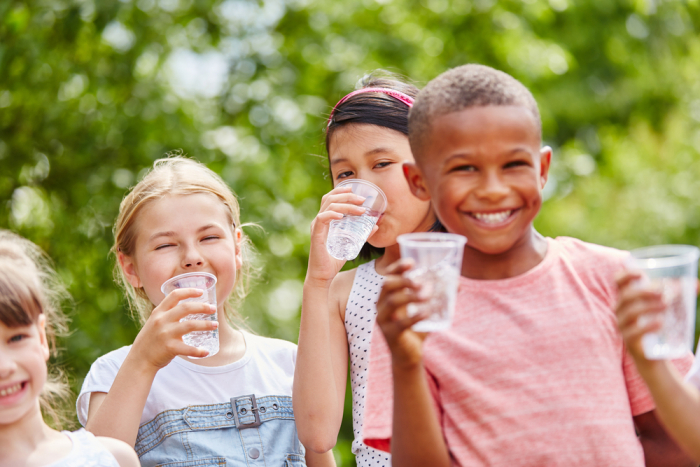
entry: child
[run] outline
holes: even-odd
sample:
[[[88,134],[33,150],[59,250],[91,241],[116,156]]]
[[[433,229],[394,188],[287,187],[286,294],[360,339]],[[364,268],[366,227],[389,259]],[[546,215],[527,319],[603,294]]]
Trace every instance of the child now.
[[[326,143],[333,185],[347,179],[364,179],[378,185],[388,197],[388,207],[361,254],[365,259],[374,253],[378,258],[351,270],[339,273],[344,261],[336,260],[327,253],[326,244],[330,222],[347,214],[361,214],[365,209],[358,207],[363,201],[346,187],[335,188],[323,197],[320,212],[312,224],[309,265],[304,286],[298,357],[294,383],[294,404],[300,438],[308,448],[324,453],[335,445],[343,414],[349,357],[353,404],[353,426],[355,437],[351,447],[359,467],[369,466],[378,467],[391,465],[389,455],[364,446],[360,438],[364,405],[366,374],[371,331],[376,315],[375,303],[388,266],[400,257],[396,237],[407,232],[428,230],[436,222],[429,203],[412,196],[403,174],[403,163],[413,161],[408,141],[408,112],[418,91],[415,87],[390,78],[370,76],[361,83],[362,87],[341,99],[332,112],[327,125]]]
[[[85,380],[77,402],[79,421],[91,431],[116,437],[134,446],[143,466],[166,465],[260,465],[295,467],[305,465],[305,451],[297,438],[291,399],[296,346],[284,341],[260,337],[237,329],[229,322],[237,317],[230,299],[244,297],[248,261],[245,255],[247,241],[241,230],[238,202],[223,180],[200,163],[179,156],[157,161],[153,168],[122,201],[115,227],[115,251],[118,262],[116,271],[143,326],[133,344],[102,356],[93,365]],[[192,313],[214,313],[208,304],[180,301],[201,295],[197,289],[177,289],[165,297],[160,290],[161,285],[170,278],[188,272],[207,272],[216,276],[218,323],[207,320],[179,320]],[[186,345],[181,339],[185,333],[217,329],[218,324],[220,351],[207,359],[207,350]],[[334,465],[332,453],[322,456],[308,453],[306,460],[310,466]]]
[[[484,66],[467,65],[448,71],[429,83],[419,95],[409,116],[409,137],[416,164],[408,167],[407,177],[413,193],[424,201],[430,199],[438,217],[447,230],[467,237],[454,321],[450,329],[430,336],[426,342],[409,327],[420,318],[407,318],[406,304],[419,301],[419,286],[401,275],[410,268],[410,261],[393,264],[379,299],[377,321],[386,340],[376,339],[372,347],[363,439],[368,445],[392,450],[394,466],[501,465],[533,466],[641,466],[645,464],[669,466],[693,465],[665,434],[655,418],[653,403],[616,330],[614,273],[620,269],[626,253],[571,238],[545,238],[534,230],[533,221],[540,209],[552,151],[541,147],[541,123],[536,103],[529,91],[511,76]],[[692,356],[678,362],[681,372],[690,368]]]
[[[0,230],[0,447],[0,465],[15,466],[21,465],[63,467],[98,465],[106,467],[137,467],[139,462],[132,449],[123,442],[108,438],[97,438],[83,429],[73,432],[53,430],[42,418],[42,408],[58,424],[60,418],[50,404],[53,399],[62,399],[68,389],[60,379],[49,375],[46,364],[50,354],[55,354],[54,331],[63,329],[65,320],[60,310],[60,300],[65,293],[43,252],[32,243],[8,231]]]
[[[656,403],[656,414],[665,427],[682,448],[693,457],[696,463],[700,462],[700,383],[700,361],[697,354],[694,365],[684,379],[677,369],[666,360],[647,360],[642,349],[641,339],[644,334],[658,330],[661,324],[656,320],[650,319],[644,324],[639,318],[644,315],[652,316],[665,308],[661,293],[641,287],[634,282],[641,278],[639,272],[623,272],[618,277],[619,296],[617,308],[618,323],[622,336],[639,372],[644,379]]]

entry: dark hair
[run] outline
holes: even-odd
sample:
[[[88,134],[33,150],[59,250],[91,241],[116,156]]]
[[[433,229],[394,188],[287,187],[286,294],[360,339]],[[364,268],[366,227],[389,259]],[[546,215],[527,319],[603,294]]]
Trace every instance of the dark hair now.
[[[506,73],[484,65],[468,64],[446,71],[428,83],[416,99],[410,113],[410,133],[409,140],[414,157],[419,160],[428,142],[432,123],[437,117],[473,107],[488,106],[521,106],[532,113],[539,132],[541,133],[541,119],[537,104],[531,92],[519,81]]]
[[[325,146],[328,157],[330,158],[330,143],[332,134],[339,128],[351,124],[370,124],[390,129],[402,133],[408,137],[408,117],[410,108],[404,103],[395,98],[381,92],[368,92],[353,96],[335,108],[326,130]],[[415,99],[420,91],[417,87],[403,81],[398,77],[383,70],[379,70],[366,75],[359,80],[356,89],[371,88],[386,88],[401,92]],[[383,255],[384,249],[365,243],[359,254],[358,259],[366,260]],[[437,219],[435,224],[431,227],[430,231],[445,231]]]

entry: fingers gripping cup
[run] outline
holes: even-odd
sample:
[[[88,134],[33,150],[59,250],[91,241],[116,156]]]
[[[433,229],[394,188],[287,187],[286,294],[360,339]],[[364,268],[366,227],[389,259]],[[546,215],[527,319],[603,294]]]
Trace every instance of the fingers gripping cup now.
[[[350,179],[340,183],[336,187],[351,186],[353,193],[366,198],[362,205],[366,212],[359,216],[351,215],[345,215],[341,220],[335,220],[330,223],[329,234],[326,243],[327,250],[334,258],[342,260],[352,260],[356,258],[372,231],[379,218],[387,206],[387,200],[385,194],[375,185],[367,181],[359,179]]]
[[[697,272],[700,250],[696,247],[684,245],[661,245],[633,250],[628,261],[628,268],[640,271],[643,275],[640,285],[657,290],[662,293],[666,307],[659,317],[662,326],[658,331],[645,334],[641,340],[645,356],[650,359],[674,359],[686,355],[693,348],[695,319]],[[640,320],[650,318],[643,316]]]
[[[179,288],[194,288],[203,290],[203,294],[199,297],[195,297],[182,300],[180,302],[186,302],[207,303],[214,306],[215,310],[217,305],[216,290],[217,278],[212,274],[202,272],[188,273],[176,276],[163,283],[160,290],[166,295]],[[218,353],[219,347],[219,342],[218,329],[208,331],[196,331],[183,335],[183,342],[188,345],[207,350],[209,353],[208,357]],[[213,314],[190,314],[180,320],[181,321],[197,319],[204,320],[217,321],[217,312]]]
[[[404,275],[422,286],[420,294],[428,299],[424,302],[409,304],[407,310],[409,317],[421,313],[426,313],[429,317],[413,325],[413,330],[421,332],[431,332],[448,328],[452,323],[461,268],[464,246],[467,239],[463,236],[454,234],[430,233],[414,233],[401,235],[397,238],[400,248],[402,258],[412,258],[415,266]]]

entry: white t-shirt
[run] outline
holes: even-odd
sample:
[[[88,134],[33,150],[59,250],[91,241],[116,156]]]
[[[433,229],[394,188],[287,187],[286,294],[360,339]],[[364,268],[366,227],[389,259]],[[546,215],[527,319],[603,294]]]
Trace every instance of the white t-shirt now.
[[[239,360],[227,365],[216,367],[200,366],[178,357],[157,373],[146,402],[140,424],[147,423],[164,410],[179,409],[192,405],[227,403],[231,398],[252,394],[257,397],[277,395],[291,397],[297,345],[286,341],[258,336],[242,331],[246,345],[245,355]],[[109,392],[118,371],[132,346],[125,346],[98,358],[93,364],[85,379],[76,403],[78,419],[84,427],[87,422],[90,392]]]

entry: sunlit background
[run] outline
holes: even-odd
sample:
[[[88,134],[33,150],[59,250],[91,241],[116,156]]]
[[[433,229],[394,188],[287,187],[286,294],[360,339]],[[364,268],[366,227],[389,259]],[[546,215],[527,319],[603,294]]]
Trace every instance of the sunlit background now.
[[[450,67],[469,62],[491,65],[514,75],[534,92],[543,115],[545,143],[554,147],[554,163],[537,229],[549,236],[566,235],[621,248],[671,242],[700,245],[700,38],[700,6],[698,0],[268,0],[126,0],[122,1],[64,0],[24,1],[4,0],[0,10],[0,227],[12,229],[39,244],[53,257],[74,298],[71,335],[61,340],[64,364],[76,393],[91,363],[102,354],[131,342],[138,331],[112,278],[111,229],[121,199],[154,160],[177,148],[221,174],[241,199],[243,220],[262,227],[248,230],[258,250],[262,276],[242,311],[252,329],[261,334],[296,341],[311,222],[323,195],[329,188],[322,130],[331,107],[364,74],[379,67],[407,76],[420,86]],[[335,452],[340,466],[352,466],[350,405]]]

